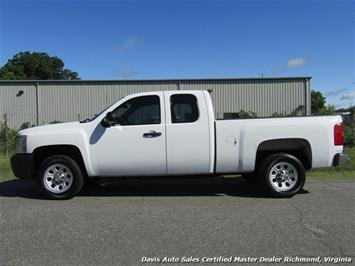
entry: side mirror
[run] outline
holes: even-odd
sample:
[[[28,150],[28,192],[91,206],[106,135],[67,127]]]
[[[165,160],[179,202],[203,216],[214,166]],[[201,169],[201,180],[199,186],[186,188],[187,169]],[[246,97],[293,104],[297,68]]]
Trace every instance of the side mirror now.
[[[113,112],[108,112],[101,122],[102,126],[105,127],[110,127],[116,123],[115,118],[115,113]]]

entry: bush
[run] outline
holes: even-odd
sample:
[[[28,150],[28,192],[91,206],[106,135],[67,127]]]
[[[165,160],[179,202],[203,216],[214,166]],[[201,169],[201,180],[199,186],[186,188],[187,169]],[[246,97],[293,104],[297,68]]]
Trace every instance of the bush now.
[[[282,113],[274,112],[272,115],[272,117],[283,117],[286,116]]]
[[[31,123],[29,122],[25,122],[21,124],[20,129],[20,130],[30,128],[31,127]]]
[[[345,138],[344,144],[352,146],[354,143],[354,133],[352,127],[348,124],[345,123],[345,128],[344,132]]]
[[[239,114],[239,118],[256,118],[257,116],[255,112],[250,111],[246,111],[242,109],[241,109],[238,114]]]
[[[17,133],[17,130],[11,129],[8,128],[4,123],[0,122],[0,153],[4,155],[10,155],[14,153],[15,151],[15,137]]]
[[[11,155],[15,153],[15,138],[18,131],[14,129],[9,129],[8,138],[9,142],[8,140],[8,151],[7,151],[9,155]]]
[[[319,115],[334,115],[336,112],[335,106],[333,105],[330,105],[326,106],[320,109],[318,113],[316,114]]]
[[[290,115],[291,116],[302,116],[306,115],[306,109],[304,105],[300,105],[292,111]]]

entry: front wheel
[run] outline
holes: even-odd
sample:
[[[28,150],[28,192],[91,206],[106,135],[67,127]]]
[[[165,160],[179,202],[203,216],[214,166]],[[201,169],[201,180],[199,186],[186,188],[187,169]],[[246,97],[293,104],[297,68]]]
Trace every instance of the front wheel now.
[[[67,156],[63,155],[55,155],[45,160],[40,166],[37,173],[37,182],[42,193],[43,193],[50,198],[55,199],[68,199],[74,197],[81,189],[83,185],[84,181],[83,175],[81,170],[77,163],[71,158]]]
[[[259,169],[259,175],[261,176],[261,180],[265,188],[269,192],[274,196],[279,197],[291,197],[297,193],[303,188],[305,181],[305,172],[303,164],[295,157],[293,155],[282,153],[270,155],[262,164]]]

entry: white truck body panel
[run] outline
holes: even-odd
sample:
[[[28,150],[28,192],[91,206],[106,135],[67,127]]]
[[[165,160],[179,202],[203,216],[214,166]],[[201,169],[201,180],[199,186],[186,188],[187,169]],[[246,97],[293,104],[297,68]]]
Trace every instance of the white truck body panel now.
[[[92,162],[95,175],[100,176],[114,176],[118,173],[125,176],[154,175],[166,175],[166,147],[165,143],[166,133],[165,123],[148,125],[137,125],[125,126],[117,125],[107,128],[103,127],[98,122],[90,138],[91,162]],[[161,136],[157,138],[142,138],[143,134],[153,130],[161,133]],[[110,108],[110,110],[131,99],[139,95],[125,97]],[[149,94],[145,93],[144,95],[158,95],[162,103],[164,100],[163,92]],[[162,107],[160,111],[162,121],[165,121],[165,111]]]
[[[216,120],[217,146],[217,166],[216,173],[250,172],[254,170],[256,154],[259,145],[263,142],[268,140],[283,139],[303,139],[310,143],[312,154],[312,167],[314,168],[331,166],[334,154],[342,152],[342,146],[335,146],[333,141],[333,131],[334,125],[341,122],[341,116],[325,116],[321,117],[300,117],[249,119],[231,120]]]
[[[268,140],[285,139],[303,139],[309,143],[312,153],[312,167],[332,167],[334,155],[342,152],[344,146],[334,146],[334,126],[342,121],[340,116],[271,118],[253,119],[219,120],[215,121],[211,99],[207,91],[165,91],[161,92],[142,93],[130,95],[120,100],[108,108],[90,122],[83,123],[75,122],[43,126],[22,130],[18,135],[27,135],[27,153],[33,153],[36,148],[53,145],[72,145],[77,147],[81,153],[88,176],[123,176],[146,175],[176,175],[250,172],[254,171],[257,149],[261,143]],[[161,123],[157,124],[125,126],[117,125],[106,128],[102,126],[101,122],[108,112],[112,111],[128,100],[138,96],[157,95],[160,100],[160,107]],[[193,94],[197,99],[199,114],[198,120],[192,123],[172,123],[170,109],[170,96],[178,94]],[[143,134],[152,130],[162,133],[158,138],[142,138]]]
[[[57,145],[72,145],[77,147],[81,152],[87,173],[91,176],[95,174],[93,167],[91,156],[89,140],[90,138],[90,133],[93,129],[93,125],[88,123],[89,124],[82,124],[78,122],[69,122],[67,123],[55,124],[40,126],[22,130],[17,135],[27,135],[27,153],[33,153],[35,149],[46,146]]]
[[[167,150],[167,175],[179,175],[195,173],[196,174],[203,174],[210,173],[211,167],[210,167],[212,155],[210,149],[211,130],[213,133],[213,129],[209,123],[208,114],[206,107],[207,106],[203,92],[201,91],[193,94],[196,96],[199,110],[199,117],[197,121],[190,123],[172,123],[171,116],[170,104],[165,104],[166,118],[167,116],[166,124],[167,138],[166,136]],[[165,92],[165,103],[170,103],[170,96],[174,94],[187,94],[192,93],[189,91],[181,91],[177,92]]]

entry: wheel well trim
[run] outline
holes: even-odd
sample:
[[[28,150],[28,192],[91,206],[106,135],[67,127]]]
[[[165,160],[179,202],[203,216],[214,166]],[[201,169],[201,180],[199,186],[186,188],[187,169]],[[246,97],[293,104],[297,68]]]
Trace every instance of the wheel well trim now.
[[[65,155],[70,157],[76,161],[79,165],[85,175],[90,175],[91,172],[88,166],[88,160],[89,159],[84,156],[85,153],[76,145],[70,144],[48,144],[50,145],[45,145],[37,147],[32,151],[33,156],[34,154],[35,166],[37,170],[40,162],[41,163],[44,159],[54,155]],[[70,153],[70,151],[74,151],[74,153]],[[40,154],[43,153],[45,154]]]
[[[312,168],[312,149],[310,144],[308,140],[301,138],[280,138],[278,139],[272,139],[264,140],[260,142],[257,148],[256,153],[255,164],[255,168],[257,167],[257,163],[262,156],[266,154],[283,153],[288,153],[296,157],[303,164],[305,169],[308,170]]]

